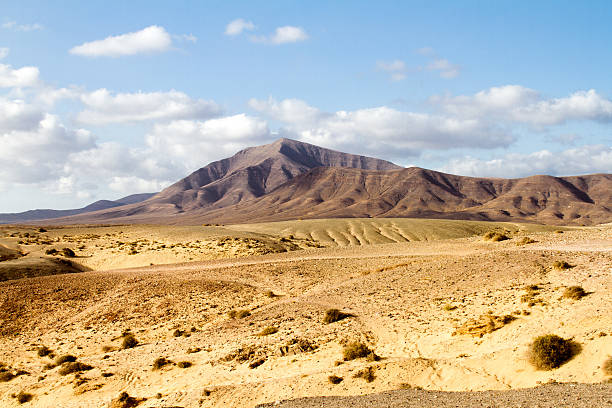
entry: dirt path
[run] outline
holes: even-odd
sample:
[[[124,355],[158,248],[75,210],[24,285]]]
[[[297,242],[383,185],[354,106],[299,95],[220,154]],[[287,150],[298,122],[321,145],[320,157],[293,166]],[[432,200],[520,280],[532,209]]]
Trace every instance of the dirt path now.
[[[504,391],[462,392],[452,392],[430,391],[412,389],[392,391],[369,395],[349,397],[327,397],[307,398],[260,405],[256,407],[303,408],[400,408],[423,407],[453,408],[458,407],[493,407],[497,408],[534,407],[544,408],[549,407],[559,408],[564,407],[579,408],[612,407],[612,384],[570,384],[548,384],[541,387]]]

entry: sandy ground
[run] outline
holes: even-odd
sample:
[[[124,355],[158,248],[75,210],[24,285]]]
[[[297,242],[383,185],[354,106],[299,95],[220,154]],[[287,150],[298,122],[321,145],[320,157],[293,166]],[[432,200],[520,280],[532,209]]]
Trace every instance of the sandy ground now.
[[[550,381],[599,384],[608,380],[601,367],[612,351],[612,226],[577,228],[559,233],[518,226],[508,229],[509,240],[494,243],[477,236],[450,239],[307,249],[242,257],[38,277],[0,282],[0,360],[11,373],[26,372],[0,384],[0,405],[19,406],[13,395],[22,391],[32,394],[31,407],[105,407],[123,391],[142,400],[140,407],[252,407],[258,404],[303,397],[364,395],[411,387],[434,391],[508,390],[542,385]],[[535,336],[551,332],[576,341],[582,349],[572,360],[552,371],[537,371],[527,362],[527,348]],[[75,374],[60,375],[61,367],[52,367],[53,359],[36,353],[43,344],[59,356],[69,354],[94,368]],[[342,362],[342,348],[351,341],[365,342],[381,358],[377,361],[362,359]],[[515,318],[490,331],[474,329],[480,321],[510,315]],[[578,301],[561,298],[565,287],[580,284],[589,294]],[[353,315],[337,322],[325,325],[322,316],[332,307]],[[135,348],[121,349],[122,336],[129,331],[140,341]],[[276,240],[268,233],[242,230],[237,236]],[[153,362],[162,356],[172,362],[154,371]],[[562,271],[553,267],[554,261],[565,261],[572,266]],[[354,376],[364,369],[371,373],[371,382]],[[537,242],[522,245],[518,244],[527,235]],[[337,385],[328,381],[331,374],[343,379]],[[260,335],[266,327],[275,327],[276,333]],[[527,291],[526,285],[538,285],[538,290]],[[204,238],[185,239],[181,231],[182,243]],[[294,240],[302,240],[296,228]],[[239,318],[241,310],[251,314]]]

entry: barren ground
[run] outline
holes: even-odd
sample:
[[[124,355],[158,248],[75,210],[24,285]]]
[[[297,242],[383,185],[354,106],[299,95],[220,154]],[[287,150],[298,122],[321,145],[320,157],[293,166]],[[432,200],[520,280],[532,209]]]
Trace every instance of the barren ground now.
[[[6,372],[21,375],[0,383],[0,406],[19,406],[11,395],[22,391],[32,394],[31,407],[105,407],[123,391],[142,400],[138,407],[252,407],[260,403],[314,396],[354,396],[407,388],[441,391],[507,390],[534,387],[550,382],[604,383],[608,378],[601,368],[612,351],[612,225],[565,229],[517,225],[456,222],[446,230],[463,230],[462,235],[442,236],[443,224],[398,225],[395,236],[386,226],[371,227],[379,220],[348,223],[335,220],[327,222],[326,234],[314,233],[315,224],[271,225],[219,227],[167,227],[143,226],[51,229],[36,233],[30,228],[5,227],[1,243],[30,257],[54,258],[43,253],[51,247],[75,246],[76,258],[68,259],[88,272],[43,276],[0,282],[0,359]],[[537,371],[527,362],[527,348],[535,336],[550,333],[575,340],[582,349],[572,360],[552,371]],[[63,376],[51,357],[37,355],[41,345],[50,348],[56,357],[69,354],[93,368]],[[381,358],[376,362],[362,358],[343,362],[343,345],[357,340],[367,344]],[[565,287],[581,285],[589,294],[578,301],[562,298]],[[326,309],[337,308],[353,316],[328,324],[322,322]],[[485,241],[480,234],[489,229],[504,230],[511,239],[499,242]],[[129,331],[139,342],[135,348],[121,349],[122,337]],[[153,362],[162,356],[171,362],[154,371]],[[363,369],[370,371],[370,382],[354,376]],[[571,267],[564,270],[553,268],[555,261],[566,261]],[[22,236],[26,231],[38,237],[29,245]],[[260,335],[267,326],[279,329],[274,334]],[[382,235],[395,242],[373,245]],[[337,385],[328,381],[331,374],[343,379]],[[537,242],[519,245],[526,235]],[[240,310],[249,310],[249,316],[239,317]],[[140,265],[130,269],[111,268]]]

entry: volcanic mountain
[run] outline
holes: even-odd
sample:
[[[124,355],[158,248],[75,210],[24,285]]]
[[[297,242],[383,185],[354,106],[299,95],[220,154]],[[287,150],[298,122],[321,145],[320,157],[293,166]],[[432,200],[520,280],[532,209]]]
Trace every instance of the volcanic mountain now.
[[[554,224],[594,224],[612,221],[612,174],[602,174],[568,177],[556,177],[540,175],[517,179],[481,178],[458,176],[414,167],[402,168],[384,160],[343,153],[288,139],[281,139],[271,144],[246,149],[229,158],[211,163],[143,202],[57,219],[52,223],[157,223],[172,224],[237,223],[312,218],[353,217],[405,217],[508,221],[527,221]]]

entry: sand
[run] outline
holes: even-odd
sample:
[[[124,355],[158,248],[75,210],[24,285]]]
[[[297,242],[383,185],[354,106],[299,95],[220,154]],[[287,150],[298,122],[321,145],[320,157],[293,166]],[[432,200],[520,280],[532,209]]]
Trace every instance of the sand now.
[[[0,405],[19,406],[11,395],[23,390],[34,395],[28,406],[105,407],[122,392],[143,400],[138,407],[243,407],[304,397],[365,395],[410,387],[433,391],[460,391],[509,390],[536,387],[551,381],[598,384],[609,380],[601,366],[612,353],[612,226],[574,228],[558,233],[544,227],[490,224],[489,228],[508,233],[509,240],[494,243],[475,235],[445,239],[423,239],[372,245],[364,240],[358,244],[340,246],[324,239],[318,243],[327,247],[234,256],[226,256],[194,262],[168,256],[166,264],[46,276],[0,282],[0,362],[27,373],[0,384]],[[204,237],[198,227],[186,227],[173,239],[159,227],[139,226],[140,231],[126,229],[106,241],[108,256],[130,259],[116,248],[116,240],[129,238],[182,243],[226,238],[229,230],[237,237],[289,241],[316,242],[317,234],[310,236],[298,220],[294,226],[224,227],[220,235]],[[539,372],[528,363],[527,350],[534,337],[551,332],[579,343],[582,351],[558,369]],[[70,354],[94,368],[79,374],[60,375],[59,368],[44,367],[54,360],[36,354],[43,344],[59,355]],[[342,361],[343,346],[359,340],[374,350],[381,360]],[[515,318],[489,330],[473,329],[476,321],[509,315]],[[578,301],[561,298],[565,287],[581,285],[589,294]],[[323,315],[334,307],[354,316],[324,325]],[[140,341],[137,347],[121,350],[122,335],[128,330]],[[363,369],[372,370],[373,382],[354,376]],[[328,237],[347,231],[328,222]],[[154,371],[153,362],[162,356],[172,362]],[[573,267],[562,271],[552,266],[561,259]],[[73,233],[48,231],[46,235],[84,234],[82,228]],[[260,335],[267,326],[279,329],[275,334]],[[337,385],[328,381],[331,374],[344,379]],[[248,309],[249,316],[232,318],[230,315]],[[537,242],[520,245],[525,235]],[[188,245],[178,253],[198,252]],[[526,285],[538,285],[538,290],[529,292]],[[425,224],[417,234],[427,237]],[[185,360],[193,365],[181,369]]]

